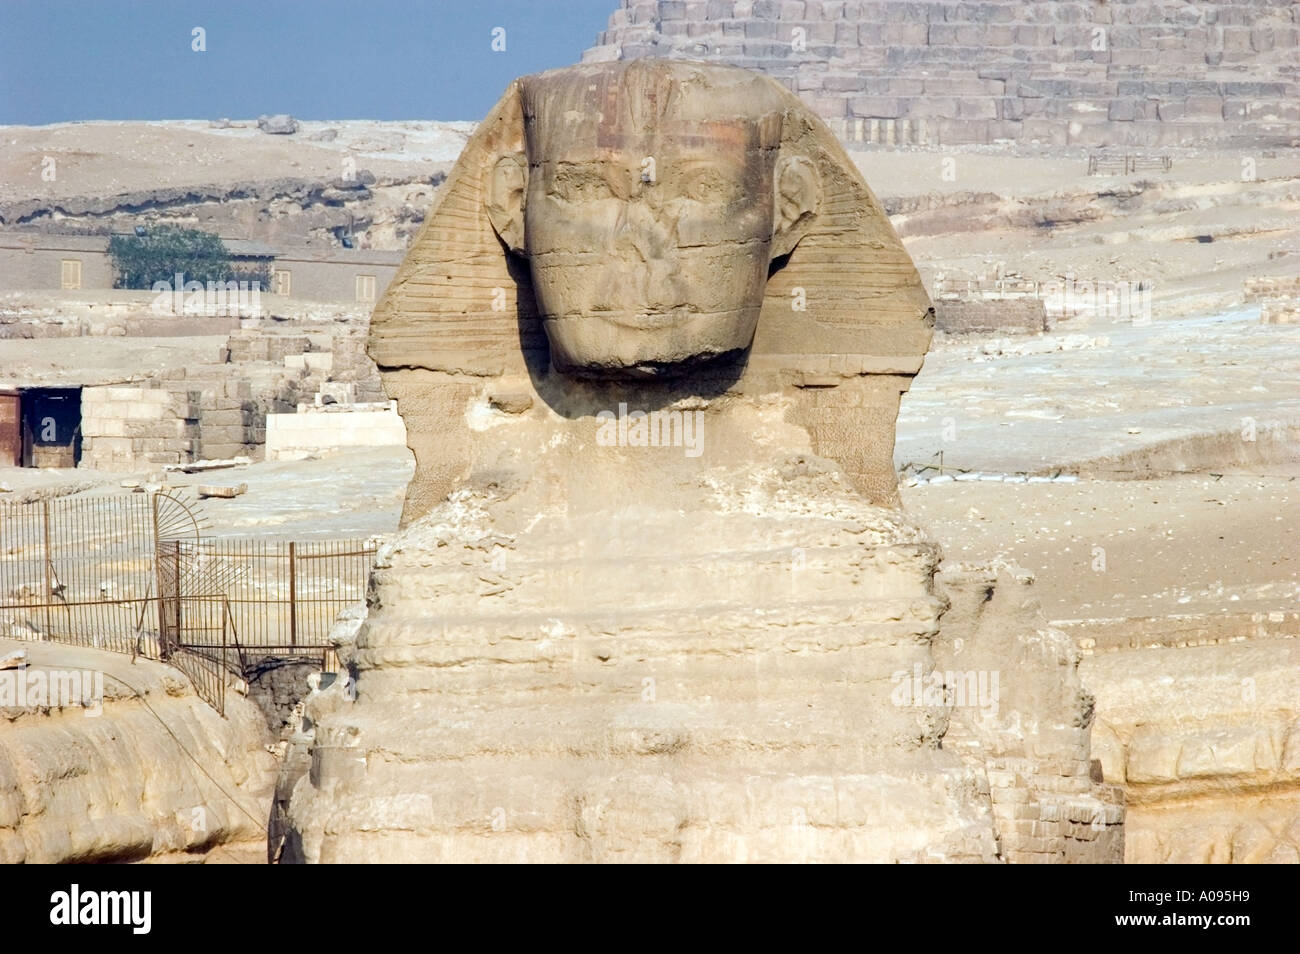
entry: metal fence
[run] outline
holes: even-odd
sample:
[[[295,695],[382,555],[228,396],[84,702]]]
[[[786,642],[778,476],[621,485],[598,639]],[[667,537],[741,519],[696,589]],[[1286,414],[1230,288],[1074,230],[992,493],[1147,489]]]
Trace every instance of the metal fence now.
[[[327,637],[339,611],[363,600],[377,540],[350,539],[305,542],[203,537],[203,520],[194,504],[169,493],[58,498],[22,504],[0,503],[0,637],[52,640],[169,660],[188,673],[201,694],[222,712],[226,674],[247,672],[249,655],[327,656],[333,651]]]
[[[1112,174],[1127,175],[1146,170],[1171,171],[1173,158],[1168,154],[1158,156],[1126,154],[1122,155],[1093,154],[1088,157],[1087,175],[1105,175]]]
[[[952,279],[939,276],[933,282],[933,299],[980,299],[1035,298],[1043,297],[1043,287],[1040,282],[1026,279],[1012,278],[1001,278],[989,280],[973,279]]]

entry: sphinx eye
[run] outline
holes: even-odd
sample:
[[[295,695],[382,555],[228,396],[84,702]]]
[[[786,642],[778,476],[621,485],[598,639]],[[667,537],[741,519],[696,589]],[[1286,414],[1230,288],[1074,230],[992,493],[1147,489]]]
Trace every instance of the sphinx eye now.
[[[681,194],[695,201],[727,201],[727,182],[719,171],[704,165],[702,169],[690,169],[682,183]]]
[[[590,169],[561,168],[555,173],[548,191],[550,195],[569,202],[586,202],[612,198],[614,194],[608,182],[598,170]]]
[[[742,198],[741,186],[735,179],[710,165],[706,165],[689,171],[682,180],[681,193],[684,198],[712,205],[729,205]]]

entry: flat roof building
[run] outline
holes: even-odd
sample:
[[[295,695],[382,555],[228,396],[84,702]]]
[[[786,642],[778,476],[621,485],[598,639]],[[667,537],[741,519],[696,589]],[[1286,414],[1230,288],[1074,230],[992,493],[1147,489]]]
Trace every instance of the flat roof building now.
[[[271,286],[266,292],[303,300],[366,303],[375,302],[393,279],[406,251],[276,245],[244,239],[222,238],[232,258],[242,265],[265,262],[271,271]],[[0,231],[0,291],[45,290],[113,289],[115,276],[108,250],[109,236],[62,234],[47,232]]]

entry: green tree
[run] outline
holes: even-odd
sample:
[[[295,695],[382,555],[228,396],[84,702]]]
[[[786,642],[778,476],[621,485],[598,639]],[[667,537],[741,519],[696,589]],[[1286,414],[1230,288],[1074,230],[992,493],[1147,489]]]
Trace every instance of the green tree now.
[[[143,235],[114,235],[109,241],[109,252],[115,273],[115,288],[150,290],[155,282],[174,283],[177,273],[181,273],[185,282],[223,282],[231,279],[232,267],[229,253],[219,236],[199,230],[169,225],[159,225],[147,229]]]
[[[260,289],[270,291],[272,286],[272,269],[270,261],[269,260],[254,261],[242,266],[237,263],[233,265],[228,281],[246,282],[251,286],[255,285]]]

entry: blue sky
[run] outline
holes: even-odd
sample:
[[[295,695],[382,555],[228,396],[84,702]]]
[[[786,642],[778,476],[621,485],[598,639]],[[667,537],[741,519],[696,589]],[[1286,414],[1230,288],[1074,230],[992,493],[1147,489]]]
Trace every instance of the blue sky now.
[[[617,0],[133,0],[0,0],[0,124],[33,124],[92,119],[176,119],[245,118],[284,111],[305,119],[479,119],[496,101],[510,80],[519,75],[574,63],[604,28]],[[206,53],[191,50],[193,27],[206,30]],[[505,28],[505,52],[492,51],[493,28]]]

